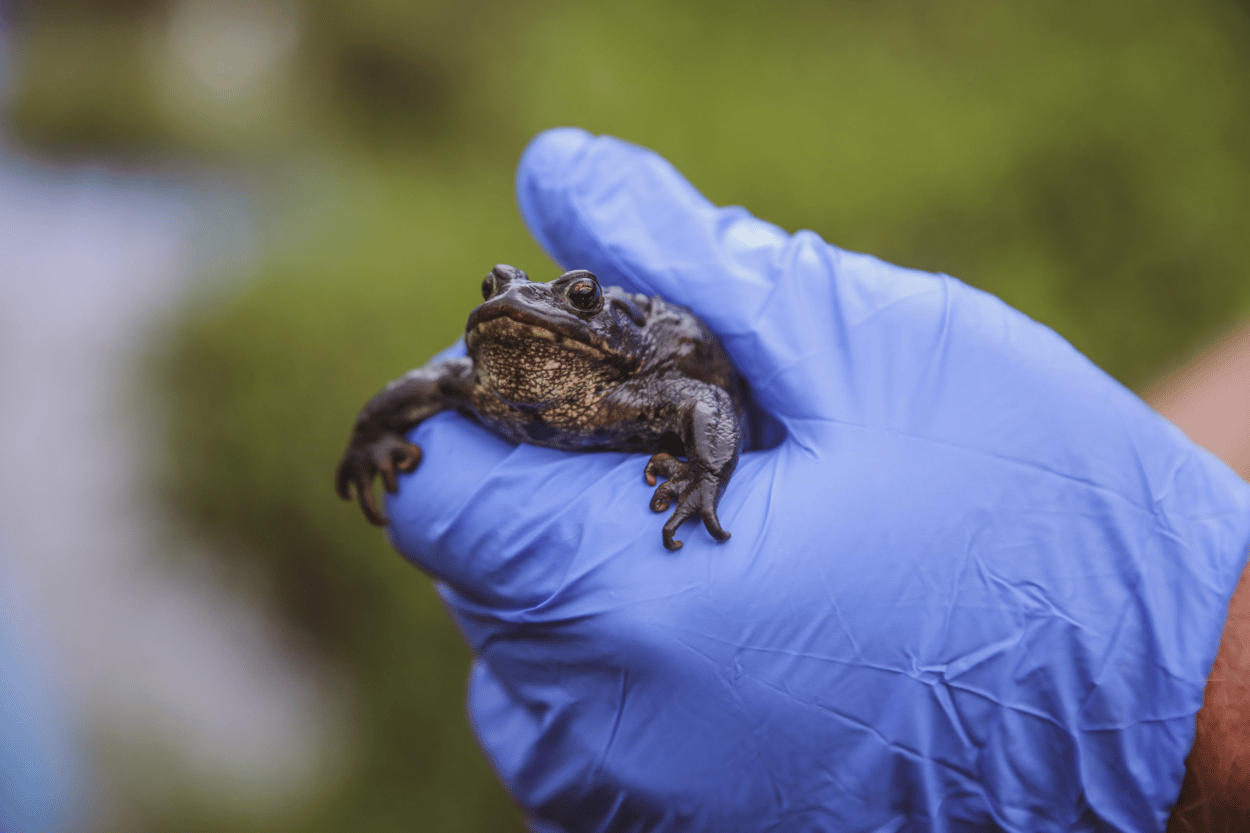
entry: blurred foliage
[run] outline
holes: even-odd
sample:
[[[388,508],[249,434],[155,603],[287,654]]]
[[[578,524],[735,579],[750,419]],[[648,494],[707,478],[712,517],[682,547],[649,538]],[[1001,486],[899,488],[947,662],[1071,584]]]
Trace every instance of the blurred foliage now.
[[[536,249],[512,215],[506,165],[491,175],[439,166],[438,171],[392,159],[383,176],[376,163],[292,183],[287,214],[293,218],[292,244],[263,277],[224,305],[197,309],[182,324],[166,368],[175,421],[171,436],[175,469],[170,487],[187,519],[221,540],[244,542],[235,554],[260,554],[264,585],[292,623],[346,673],[352,683],[359,726],[352,758],[359,762],[339,790],[320,795],[314,811],[303,807],[282,825],[248,827],[213,815],[204,830],[391,830],[494,831],[521,829],[516,811],[499,788],[470,736],[463,706],[469,655],[427,580],[395,556],[381,533],[366,524],[356,508],[334,497],[330,479],[357,408],[381,384],[457,338],[480,279],[459,280],[478,251],[504,250],[536,260]],[[182,815],[147,820],[151,829],[185,830]]]
[[[28,2],[18,7],[18,73],[9,120],[16,139],[47,154],[233,160],[263,172],[278,198],[261,267],[242,291],[190,308],[169,342],[164,381],[172,406],[170,495],[193,526],[259,561],[269,593],[289,622],[350,675],[362,722],[346,779],[280,820],[261,822],[182,803],[145,815],[148,830],[217,830],[509,830],[520,824],[471,742],[461,702],[468,656],[427,582],[390,552],[381,536],[331,493],[331,474],[356,410],[384,381],[421,362],[459,335],[481,276],[496,261],[513,262],[542,279],[556,272],[527,236],[512,207],[511,170],[527,139],[543,128],[568,123],[634,140],[662,152],[716,202],[741,204],[788,229],[811,228],[832,242],[917,268],[946,271],[996,294],[1056,329],[1124,383],[1141,387],[1238,320],[1250,305],[1250,100],[1250,7],[1230,1],[1001,4],[983,0],[771,3],[658,2],[313,0],[265,17],[244,2]],[[245,72],[230,70],[231,32],[256,31],[263,20],[277,43]]]

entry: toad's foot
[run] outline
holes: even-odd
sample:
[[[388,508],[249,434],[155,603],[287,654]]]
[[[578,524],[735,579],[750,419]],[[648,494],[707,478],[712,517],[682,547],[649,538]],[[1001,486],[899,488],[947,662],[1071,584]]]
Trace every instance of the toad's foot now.
[[[356,497],[368,520],[375,525],[383,526],[388,524],[388,520],[376,503],[372,485],[374,476],[380,474],[386,490],[393,494],[398,491],[397,472],[411,472],[418,466],[422,455],[421,449],[396,433],[388,432],[368,442],[354,436],[339,465],[336,476],[336,490],[340,497],[346,500],[351,500],[351,486],[355,487]]]
[[[721,484],[714,475],[689,462],[684,462],[665,452],[661,452],[651,456],[643,475],[649,485],[657,485],[657,476],[669,478],[657,487],[650,502],[650,508],[658,513],[664,511],[676,500],[676,509],[663,528],[663,543],[668,550],[676,550],[682,548],[682,542],[673,539],[679,526],[692,516],[698,515],[713,538],[722,543],[731,536],[721,526],[716,513]]]

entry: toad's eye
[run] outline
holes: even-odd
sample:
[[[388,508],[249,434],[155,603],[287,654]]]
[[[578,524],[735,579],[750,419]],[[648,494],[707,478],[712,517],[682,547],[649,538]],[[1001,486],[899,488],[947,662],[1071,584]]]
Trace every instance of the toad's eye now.
[[[582,278],[572,282],[566,291],[566,295],[574,307],[583,310],[592,310],[600,304],[601,298],[601,291],[597,282],[587,278]]]
[[[482,282],[481,287],[481,292],[484,300],[489,300],[496,291],[495,279],[493,274],[485,277]]]

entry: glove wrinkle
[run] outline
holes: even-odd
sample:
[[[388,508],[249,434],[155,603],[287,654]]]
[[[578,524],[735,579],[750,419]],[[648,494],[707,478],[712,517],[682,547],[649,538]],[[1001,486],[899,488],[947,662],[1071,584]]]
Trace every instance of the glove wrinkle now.
[[[717,209],[660,157],[617,140],[564,129],[537,137],[517,172],[517,200],[536,239],[557,261],[690,306],[716,330],[749,384],[766,441],[744,453],[719,508],[733,539],[716,545],[701,527],[676,555],[659,546],[641,475],[643,456],[577,454],[507,445],[453,413],[428,420],[417,431],[427,457],[389,502],[395,546],[443,582],[439,591],[476,654],[468,709],[477,735],[511,793],[541,831],[857,831],[1057,833],[1061,831],[1162,831],[1176,797],[1229,602],[1250,550],[1250,487],[1047,328],[951,276],[926,274],[827,245],[809,230],[790,235],[739,208]]]

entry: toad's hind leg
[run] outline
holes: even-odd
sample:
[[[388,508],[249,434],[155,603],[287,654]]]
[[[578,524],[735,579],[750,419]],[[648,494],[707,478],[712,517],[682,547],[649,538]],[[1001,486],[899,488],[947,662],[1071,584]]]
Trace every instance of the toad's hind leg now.
[[[711,473],[690,462],[682,461],[667,452],[660,452],[652,456],[645,469],[644,476],[648,484],[653,486],[657,485],[657,476],[668,478],[656,488],[649,506],[655,512],[666,511],[673,502],[677,504],[673,514],[663,527],[663,545],[670,550],[680,549],[683,544],[674,538],[676,530],[687,520],[696,515],[702,519],[706,528],[716,541],[725,542],[731,535],[721,527],[716,510],[723,487],[721,480]]]

